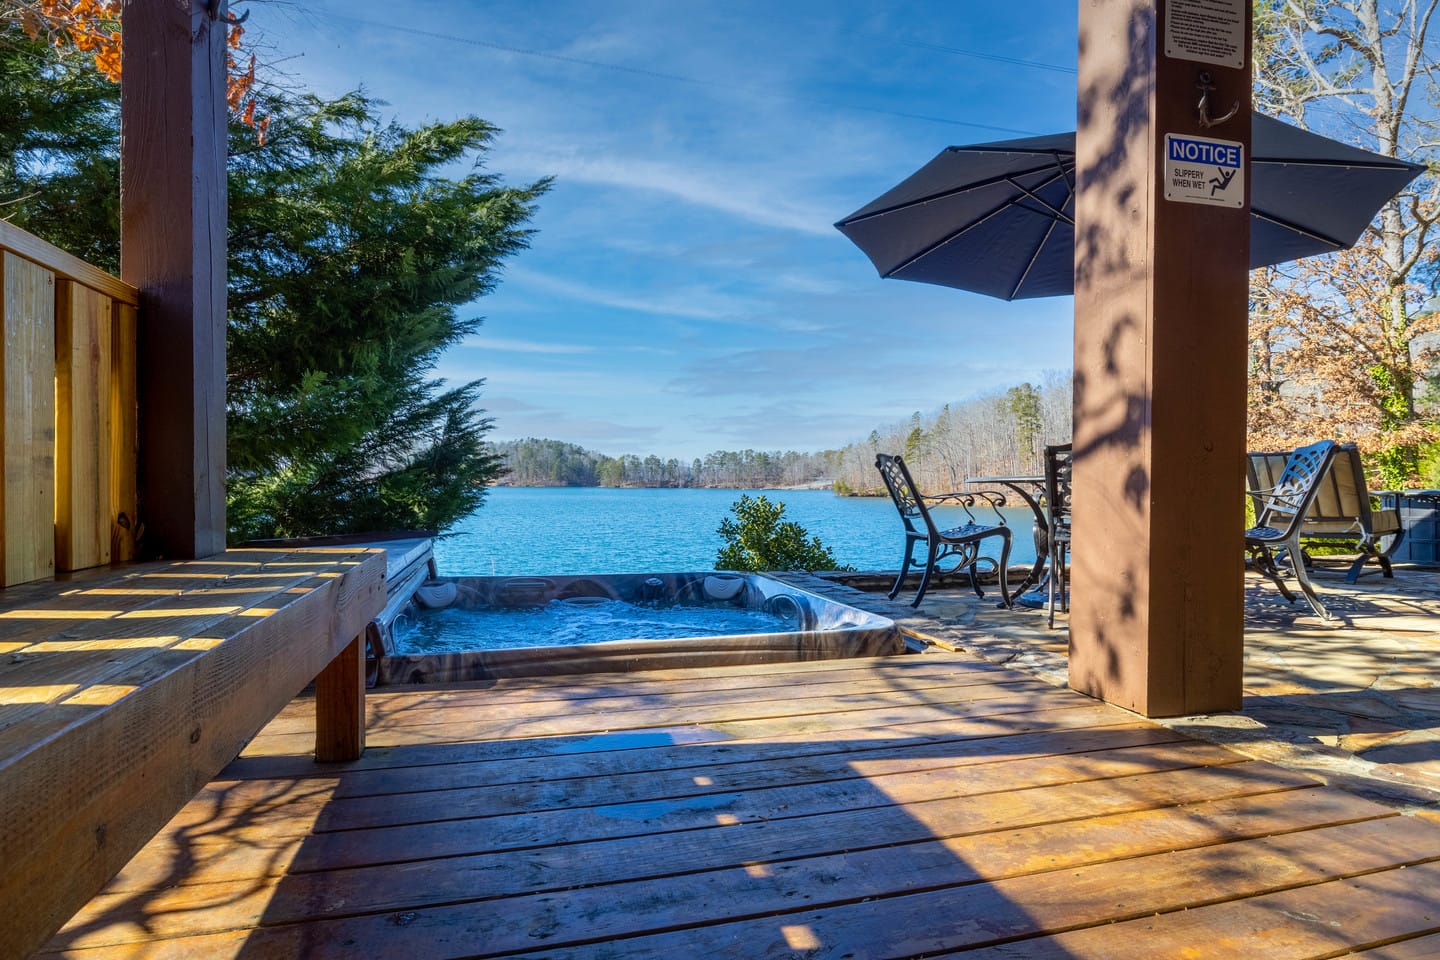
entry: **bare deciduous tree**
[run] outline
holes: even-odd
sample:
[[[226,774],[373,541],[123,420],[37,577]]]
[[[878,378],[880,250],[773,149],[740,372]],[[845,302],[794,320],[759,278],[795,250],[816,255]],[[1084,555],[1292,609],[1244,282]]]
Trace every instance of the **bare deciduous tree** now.
[[[1432,234],[1440,211],[1440,116],[1432,22],[1440,0],[1256,0],[1255,101],[1259,110],[1386,155],[1429,163],[1430,171],[1388,205],[1352,251],[1255,273],[1252,284],[1250,429],[1252,447],[1285,447],[1323,435],[1359,442],[1372,456],[1386,484],[1401,485],[1415,480],[1424,446],[1439,437],[1435,422],[1417,402],[1433,359],[1423,335],[1436,329],[1434,317],[1417,317],[1415,309],[1435,276],[1437,251]]]

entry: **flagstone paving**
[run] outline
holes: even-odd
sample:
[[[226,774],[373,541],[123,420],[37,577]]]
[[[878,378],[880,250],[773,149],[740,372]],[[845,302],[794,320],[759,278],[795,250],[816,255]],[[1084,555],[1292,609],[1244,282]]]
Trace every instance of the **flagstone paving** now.
[[[1397,564],[1393,580],[1368,570],[1355,585],[1344,583],[1345,559],[1317,562],[1312,576],[1334,620],[1320,620],[1303,601],[1288,604],[1270,582],[1246,573],[1244,702],[1240,713],[1185,717],[1160,721],[1188,734],[1226,744],[1246,754],[1305,771],[1365,796],[1403,807],[1440,808],[1440,569]],[[1066,685],[1068,631],[1061,614],[1054,630],[1047,629],[1045,610],[996,608],[992,594],[980,600],[966,587],[952,586],[929,592],[919,610],[884,600],[883,593],[855,591],[845,581],[874,588],[882,577],[809,578],[806,585],[896,618],[907,631],[937,646],[962,649],[1031,673],[1055,685]]]

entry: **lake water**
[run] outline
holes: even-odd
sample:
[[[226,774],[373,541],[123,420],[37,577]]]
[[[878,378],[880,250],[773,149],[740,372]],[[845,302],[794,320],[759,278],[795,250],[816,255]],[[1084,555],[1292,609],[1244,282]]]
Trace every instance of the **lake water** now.
[[[784,519],[797,522],[832,551],[838,562],[862,570],[898,570],[904,541],[898,512],[888,498],[842,498],[827,490],[748,491],[728,489],[652,489],[494,487],[481,509],[455,526],[453,535],[437,542],[434,551],[441,575],[548,575],[712,570],[722,541],[716,529],[742,494],[761,494],[786,506]],[[1031,512],[1024,506],[1003,511],[1013,531],[1011,566],[1029,565],[1034,559]],[[932,511],[941,528],[964,523],[964,511],[952,506]],[[975,509],[979,523],[994,517],[987,508]]]

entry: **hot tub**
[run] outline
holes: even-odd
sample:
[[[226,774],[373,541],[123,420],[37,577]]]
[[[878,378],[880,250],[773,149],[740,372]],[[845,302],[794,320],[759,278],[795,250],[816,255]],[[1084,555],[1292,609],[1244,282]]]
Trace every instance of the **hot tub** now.
[[[694,572],[587,576],[430,578],[414,587],[405,602],[391,602],[371,641],[384,651],[373,666],[377,684],[454,682],[495,678],[645,670],[888,655],[907,652],[903,638],[892,620],[796,588],[763,575]]]

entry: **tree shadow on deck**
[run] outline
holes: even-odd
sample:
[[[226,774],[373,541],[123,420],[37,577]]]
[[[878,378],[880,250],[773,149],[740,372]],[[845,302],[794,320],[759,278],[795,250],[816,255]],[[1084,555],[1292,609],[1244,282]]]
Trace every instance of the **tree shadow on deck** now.
[[[1335,619],[1326,622],[1315,616],[1303,599],[1289,604],[1267,580],[1246,574],[1245,698],[1240,712],[1161,721],[1193,735],[1234,746],[1250,755],[1299,769],[1392,805],[1440,807],[1440,688],[1436,685],[1435,666],[1440,649],[1440,570],[1398,565],[1393,580],[1368,571],[1355,585],[1343,581],[1348,559],[1318,560],[1311,575]],[[930,628],[971,653],[1030,672],[1062,686],[1067,677],[1066,631],[1045,629],[1043,612],[994,610],[956,591],[935,596],[925,604],[936,625]]]
[[[1134,925],[1163,928],[1213,915],[1220,925],[1238,896],[1294,897],[1313,883],[1440,856],[1440,837],[1407,835],[1398,849],[1391,812],[983,662],[871,661],[847,682],[822,664],[788,675],[756,674],[754,688],[731,689],[709,706],[678,706],[660,723],[661,682],[583,678],[579,685],[614,702],[594,712],[557,699],[538,701],[573,733],[521,739],[479,736],[531,702],[510,689],[414,692],[373,726],[383,745],[358,763],[277,774],[291,759],[256,757],[232,766],[61,935],[51,948],[139,944],[148,955],[305,956],[898,957],[976,950],[980,955],[1085,956]],[[1330,952],[1358,944],[1356,930],[1315,925],[1306,942]],[[1262,898],[1251,911],[1274,926],[1294,923]],[[689,684],[670,684],[678,704],[691,694]],[[441,727],[468,739],[444,743]]]

